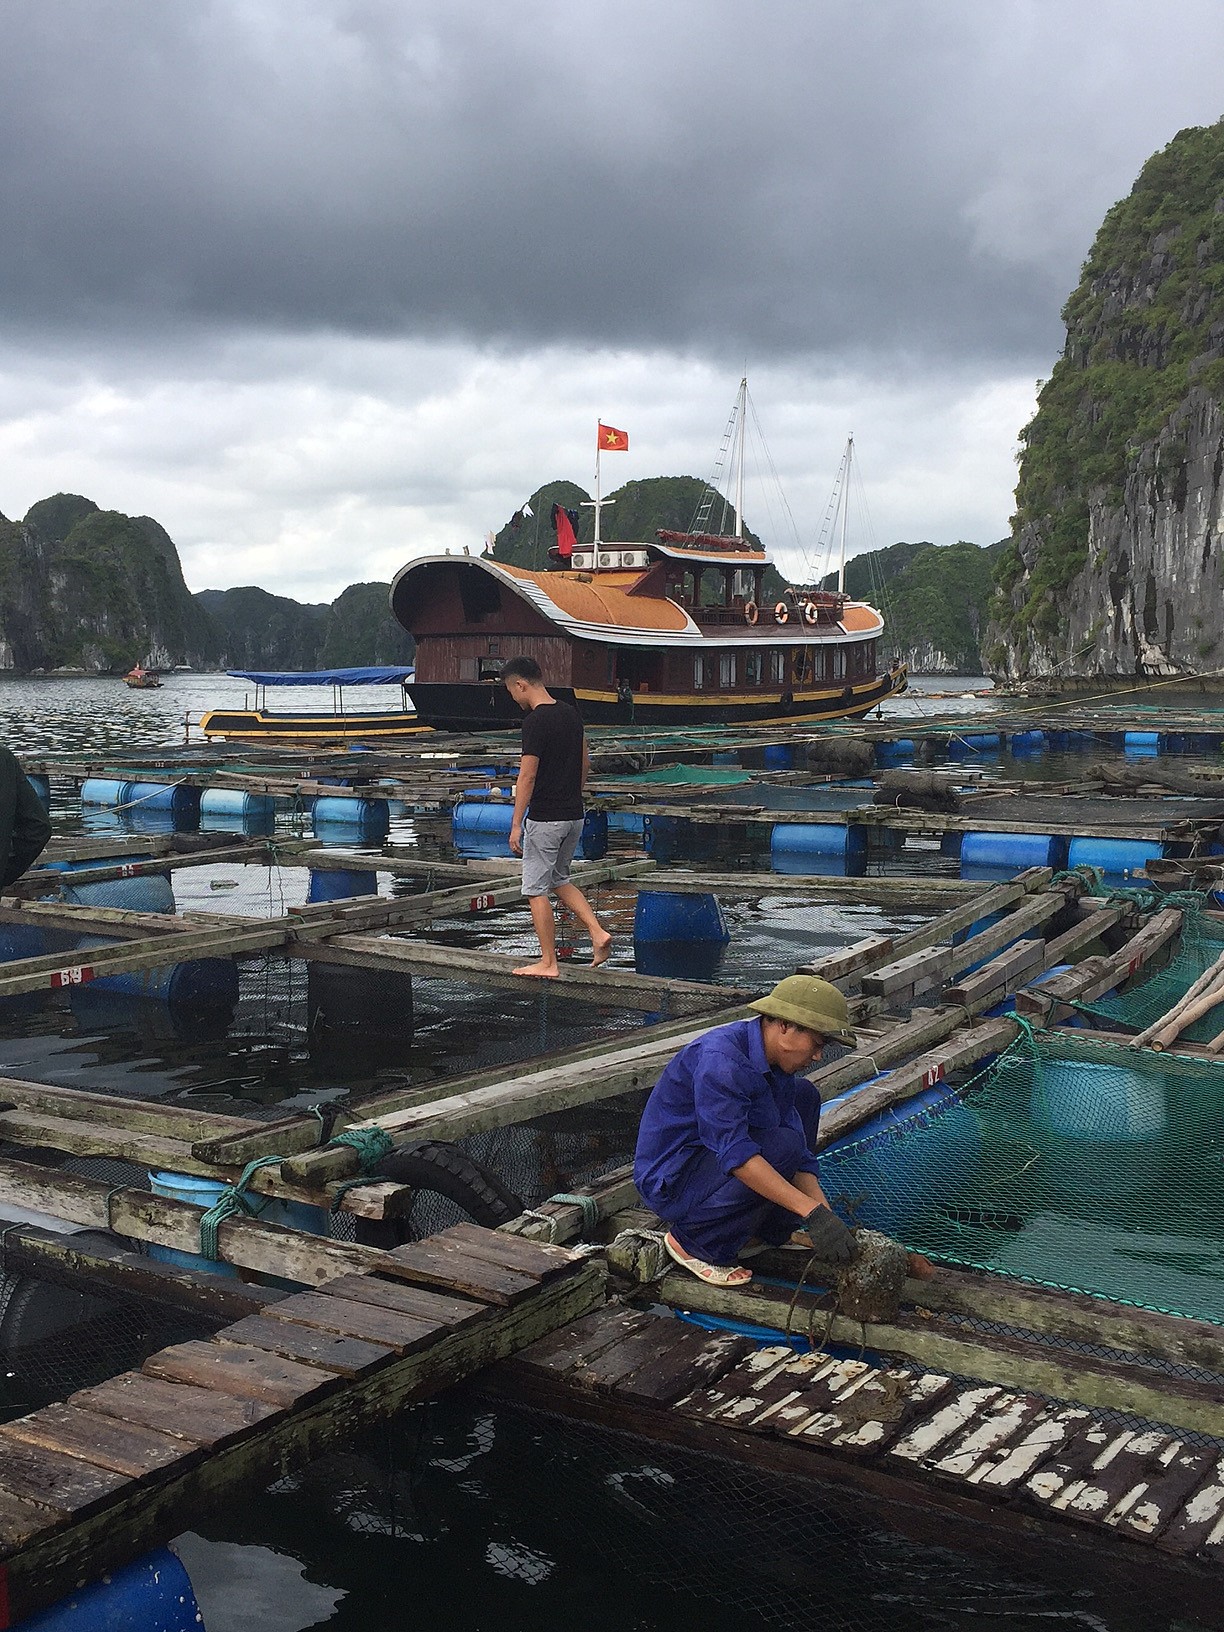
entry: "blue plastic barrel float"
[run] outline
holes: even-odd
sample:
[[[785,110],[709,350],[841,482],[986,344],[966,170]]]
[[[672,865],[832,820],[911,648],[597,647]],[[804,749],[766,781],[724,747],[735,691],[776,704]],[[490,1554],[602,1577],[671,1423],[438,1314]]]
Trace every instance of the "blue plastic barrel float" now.
[[[866,845],[866,830],[860,825],[808,823],[777,823],[771,830],[771,865],[774,871],[783,874],[821,873],[838,864],[848,874],[865,867]]]
[[[891,765],[913,758],[916,750],[915,743],[911,738],[902,738],[889,741],[877,741],[874,754],[878,765]]]
[[[204,1632],[202,1616],[187,1572],[176,1554],[165,1548],[151,1552],[135,1562],[112,1570],[107,1575],[73,1591],[53,1605],[13,1625],[12,1632]]]
[[[127,792],[131,785],[126,779],[102,778],[88,778],[81,784],[80,799],[82,804],[114,808],[127,803]]]
[[[390,822],[386,800],[345,798],[334,796],[322,796],[315,799],[312,809],[313,834],[319,839],[332,842],[380,842],[388,833]]]
[[[90,983],[97,989],[150,999],[181,1009],[233,1009],[239,998],[239,979],[237,965],[232,957],[189,959],[155,968],[96,975]],[[87,966],[89,951],[114,944],[103,937],[87,936],[80,939],[72,954],[73,961]],[[168,953],[173,951],[172,941],[167,947]]]
[[[1071,839],[1068,852],[1068,866],[1072,868],[1083,865],[1096,866],[1109,875],[1126,876],[1145,867],[1147,862],[1162,857],[1162,844],[1157,841],[1130,839],[1076,837]]]
[[[1123,734],[1122,744],[1125,755],[1132,757],[1154,757],[1159,754],[1161,744],[1160,733],[1153,731],[1128,731]]]
[[[275,825],[275,801],[271,796],[226,788],[209,788],[204,790],[200,802],[200,826],[202,830],[228,832],[246,836],[263,836],[271,833]]]
[[[608,831],[627,833],[637,837],[644,837],[647,818],[643,813],[635,811],[612,811],[607,813]]]
[[[27,773],[27,778],[45,809],[49,811],[50,807],[50,777],[41,773]]]
[[[318,903],[376,894],[378,890],[377,875],[376,871],[321,868],[311,868],[307,902]]]
[[[1019,833],[968,832],[963,834],[960,852],[962,876],[969,876],[981,869],[1005,870],[1008,875],[1025,868],[1037,866],[1063,867],[1067,852],[1066,840],[1060,836]]]
[[[1001,737],[999,732],[979,733],[951,736],[948,742],[948,753],[950,758],[963,759],[972,755],[980,755],[997,753],[1001,745]]]
[[[771,744],[764,747],[764,767],[768,770],[791,770],[794,765],[794,750],[792,744]]]
[[[513,807],[508,803],[499,804],[465,800],[457,804],[452,811],[452,840],[461,855],[477,857],[495,855],[507,856],[511,854],[508,839],[513,819]],[[609,823],[607,814],[601,811],[590,811],[585,815],[582,832],[575,854],[581,860],[597,860],[606,855]]]
[[[634,955],[636,972],[664,978],[706,980],[713,979],[731,936],[718,898],[711,893],[656,890],[638,890],[634,922]]]
[[[1042,753],[1047,745],[1046,733],[1041,730],[1030,730],[1012,734],[1008,739],[1008,747],[1013,756],[1030,757]]]
[[[174,913],[175,903],[169,871],[74,885],[64,881],[62,888],[62,898],[69,903],[97,907],[149,913]],[[110,865],[107,858],[92,860],[47,863],[46,871],[69,873]],[[147,862],[154,858],[147,856],[123,856],[124,863]]]
[[[981,1134],[977,1114],[943,1086],[929,1089],[879,1113],[825,1149],[819,1162],[822,1187],[835,1206],[856,1203],[853,1216],[858,1224],[904,1240],[913,1227],[940,1207],[956,1203],[981,1167]],[[824,1111],[853,1098],[863,1085],[826,1103]]]
[[[329,1234],[330,1223],[328,1210],[248,1192],[250,1205],[261,1221],[324,1236]],[[149,1173],[150,1188],[155,1195],[207,1209],[216,1204],[229,1188],[225,1181],[197,1176],[154,1170]],[[149,1244],[148,1255],[158,1260],[233,1278],[239,1275],[234,1265],[218,1260],[210,1260],[202,1255]]]
[[[124,804],[129,813],[168,814],[176,828],[190,828],[198,825],[201,803],[201,791],[198,786],[183,784],[176,785],[133,781],[126,784]]]
[[[737,751],[715,751],[712,756],[712,765],[717,766],[724,766],[733,767],[739,765],[739,755]]]

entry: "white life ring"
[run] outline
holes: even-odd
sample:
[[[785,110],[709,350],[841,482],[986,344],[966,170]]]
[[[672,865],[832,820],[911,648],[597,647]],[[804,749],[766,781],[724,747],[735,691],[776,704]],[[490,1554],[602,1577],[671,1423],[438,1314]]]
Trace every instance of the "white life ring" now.
[[[749,600],[743,608],[745,621],[748,625],[753,626],[757,624],[759,616],[759,611],[756,601]]]
[[[774,616],[776,624],[780,625],[785,625],[789,619],[789,610],[784,602],[780,601],[774,606]]]
[[[815,625],[819,619],[819,610],[816,604],[811,601],[804,602],[803,613],[805,621],[810,625]]]

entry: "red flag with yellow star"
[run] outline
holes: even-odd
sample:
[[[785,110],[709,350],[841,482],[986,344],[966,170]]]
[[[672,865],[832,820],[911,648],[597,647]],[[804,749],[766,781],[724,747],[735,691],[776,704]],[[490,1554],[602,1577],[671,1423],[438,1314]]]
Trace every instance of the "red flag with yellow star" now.
[[[598,426],[597,447],[599,451],[627,451],[629,444],[628,433],[599,422]]]

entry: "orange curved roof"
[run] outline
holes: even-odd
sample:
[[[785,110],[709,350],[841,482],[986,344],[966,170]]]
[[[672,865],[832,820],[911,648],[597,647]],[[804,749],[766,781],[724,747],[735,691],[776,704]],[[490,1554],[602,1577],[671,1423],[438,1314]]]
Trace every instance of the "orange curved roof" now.
[[[627,592],[645,576],[643,571],[603,572],[589,583],[565,572],[535,572],[498,562],[497,570],[514,578],[528,582],[549,600],[567,617],[587,624],[602,624],[617,628],[680,632],[692,628],[690,620],[681,608],[665,598],[647,595],[632,596]]]
[[[845,606],[839,619],[841,627],[848,633],[869,631],[882,626],[883,621],[879,613],[873,608],[867,605],[850,603]]]

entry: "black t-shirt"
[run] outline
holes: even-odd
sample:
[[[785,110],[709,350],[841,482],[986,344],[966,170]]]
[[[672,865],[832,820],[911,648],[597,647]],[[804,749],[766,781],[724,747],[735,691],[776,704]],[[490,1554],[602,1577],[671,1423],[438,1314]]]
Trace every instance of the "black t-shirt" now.
[[[584,816],[581,789],[583,750],[583,726],[577,711],[567,703],[554,702],[534,707],[525,719],[522,728],[522,749],[524,754],[538,757],[539,765],[527,815],[529,819],[542,822],[579,820]]]

